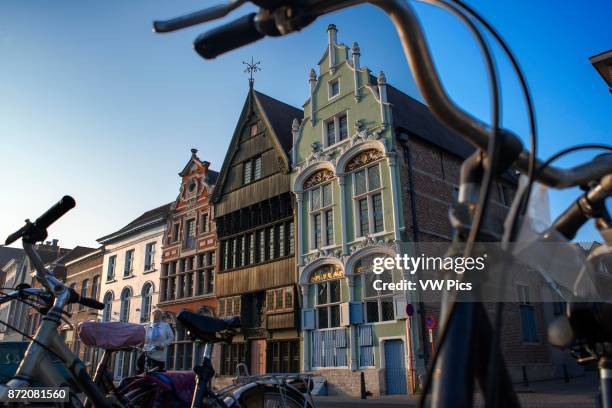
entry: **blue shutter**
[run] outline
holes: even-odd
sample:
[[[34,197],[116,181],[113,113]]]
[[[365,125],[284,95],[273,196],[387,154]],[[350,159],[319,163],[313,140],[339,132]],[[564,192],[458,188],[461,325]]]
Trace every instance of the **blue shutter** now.
[[[311,330],[315,329],[315,318],[314,309],[301,309],[301,314],[302,330]]]
[[[363,303],[361,302],[350,302],[349,306],[349,310],[350,318],[349,320],[352,325],[362,324],[364,322],[363,309]]]
[[[359,326],[359,342],[360,346],[372,346],[373,344],[372,331],[372,326],[370,325]]]
[[[346,333],[345,329],[338,329],[336,330],[335,331],[335,346],[340,348],[344,348],[347,346],[346,337]]]
[[[321,339],[320,332],[314,331],[311,332],[312,346],[312,367],[321,367]]]

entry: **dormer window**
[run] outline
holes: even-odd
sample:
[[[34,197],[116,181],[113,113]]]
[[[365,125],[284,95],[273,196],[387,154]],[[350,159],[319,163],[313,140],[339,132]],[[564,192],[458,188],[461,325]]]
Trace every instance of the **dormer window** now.
[[[325,133],[326,147],[331,146],[344,140],[348,137],[347,114],[345,113],[341,113],[329,119],[325,123]]]
[[[339,94],[339,87],[340,87],[338,79],[334,79],[336,80],[333,80],[328,83],[329,99],[333,98]]]

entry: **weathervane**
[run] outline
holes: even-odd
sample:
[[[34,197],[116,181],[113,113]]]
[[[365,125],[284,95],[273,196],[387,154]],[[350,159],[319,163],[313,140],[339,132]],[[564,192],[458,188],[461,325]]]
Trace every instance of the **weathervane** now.
[[[253,74],[259,71],[261,71],[261,68],[257,66],[260,64],[260,61],[254,62],[253,57],[251,57],[251,63],[243,61],[243,64],[247,66],[247,67],[244,71],[244,72],[249,74],[249,85],[252,89],[254,81]]]

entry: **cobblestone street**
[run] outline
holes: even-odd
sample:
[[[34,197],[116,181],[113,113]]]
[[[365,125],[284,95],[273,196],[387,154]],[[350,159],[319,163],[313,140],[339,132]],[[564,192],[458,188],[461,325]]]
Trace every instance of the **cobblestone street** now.
[[[596,406],[595,402],[598,380],[596,373],[587,373],[584,377],[572,378],[569,383],[564,383],[563,380],[533,383],[527,388],[515,385],[522,407],[535,408],[591,408]],[[375,398],[371,397],[366,400],[362,400],[355,398],[349,398],[329,396],[330,397],[316,397],[315,400],[319,408],[372,406],[370,407],[416,407],[417,397],[405,397],[387,396]],[[483,407],[482,399],[477,399],[476,407]]]

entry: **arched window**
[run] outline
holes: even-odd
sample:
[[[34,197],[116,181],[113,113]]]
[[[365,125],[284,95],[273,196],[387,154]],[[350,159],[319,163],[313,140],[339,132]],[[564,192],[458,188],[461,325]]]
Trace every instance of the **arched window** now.
[[[98,300],[98,296],[100,281],[100,276],[95,276],[92,281],[91,298]]]
[[[130,310],[130,300],[132,296],[131,288],[127,287],[122,290],[120,300],[121,300],[120,309],[120,314],[119,319],[123,322],[128,322],[129,318]]]
[[[331,170],[324,169],[316,172],[306,179],[303,186],[308,195],[308,200],[310,231],[310,249],[317,249],[334,244],[333,223],[333,202],[332,185],[331,181],[335,176]]]
[[[147,322],[150,320],[152,300],[153,291],[153,287],[152,283],[148,282],[143,285],[141,295],[141,312],[140,319],[141,323]]]
[[[103,302],[104,305],[103,316],[102,320],[106,322],[111,321],[112,311],[112,305],[114,297],[113,293],[110,291],[105,294]]]
[[[310,282],[314,283],[315,293],[315,305],[317,313],[317,328],[322,329],[340,327],[341,280],[337,278],[343,275],[341,270],[336,265],[325,265],[316,269],[310,276]]]
[[[380,162],[384,155],[380,150],[375,149],[372,149],[359,153],[348,162],[345,168],[346,173],[352,173],[354,212],[356,219],[355,227],[357,236],[363,236],[384,231],[383,207],[382,194],[382,187],[380,167]]]
[[[82,297],[88,297],[89,284],[89,280],[87,279],[85,279],[82,283],[80,295]],[[86,307],[80,304],[79,305],[79,310],[84,310],[85,308]]]
[[[378,290],[374,289],[374,282],[379,280],[383,283],[378,283],[376,287],[386,287],[382,284],[393,282],[393,271],[386,269],[380,274],[373,273],[373,262],[374,258],[381,257],[385,258],[387,256],[380,253],[360,259],[356,264],[355,269],[355,273],[360,281],[362,291],[362,298],[364,305],[364,317],[366,322],[370,323],[395,320],[394,310],[393,291],[388,289]]]
[[[72,313],[73,304],[68,304],[66,308],[66,312],[68,313]],[[76,287],[76,283],[72,283],[70,286],[70,287],[73,291]]]

